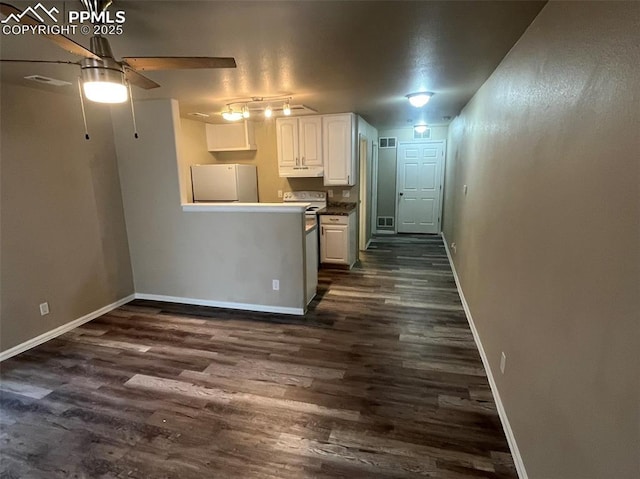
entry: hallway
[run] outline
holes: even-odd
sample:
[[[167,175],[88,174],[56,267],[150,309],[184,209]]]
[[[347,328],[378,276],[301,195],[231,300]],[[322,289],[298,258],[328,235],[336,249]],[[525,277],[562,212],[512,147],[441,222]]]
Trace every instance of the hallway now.
[[[320,270],[320,292],[304,319],[297,317],[135,301],[66,334],[2,363],[0,419],[1,477],[55,478],[60,477],[205,478],[401,478],[513,478],[517,476],[477,348],[466,320],[441,238],[436,236],[378,236],[353,270]]]

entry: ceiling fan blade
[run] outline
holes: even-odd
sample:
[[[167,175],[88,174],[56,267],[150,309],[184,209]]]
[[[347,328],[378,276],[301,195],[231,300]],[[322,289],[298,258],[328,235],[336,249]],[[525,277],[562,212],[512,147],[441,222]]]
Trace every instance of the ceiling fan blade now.
[[[100,60],[101,58],[86,48],[67,37],[61,34],[40,34],[45,37],[65,50],[73,54],[92,59]],[[0,13],[7,17],[11,17],[20,23],[27,25],[44,25],[44,24],[14,6],[4,3],[0,3]]]
[[[11,59],[0,59],[0,62],[4,62],[25,63],[35,63],[58,64],[68,64],[80,66],[78,62],[64,61],[35,60]]]
[[[164,70],[183,69],[204,69],[227,68],[236,68],[236,63],[234,57],[126,57],[122,59],[127,65],[140,71]]]
[[[127,79],[131,84],[144,89],[151,89],[160,87],[160,85],[152,80],[130,68],[125,67],[125,75]]]

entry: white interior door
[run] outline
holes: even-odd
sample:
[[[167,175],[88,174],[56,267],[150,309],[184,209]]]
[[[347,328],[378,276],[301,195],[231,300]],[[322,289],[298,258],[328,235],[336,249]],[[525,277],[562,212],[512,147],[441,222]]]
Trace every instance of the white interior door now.
[[[444,142],[439,141],[431,142],[401,142],[398,147],[397,162],[397,229],[398,233],[426,233],[435,234],[440,232],[441,202],[441,187],[444,162]]]

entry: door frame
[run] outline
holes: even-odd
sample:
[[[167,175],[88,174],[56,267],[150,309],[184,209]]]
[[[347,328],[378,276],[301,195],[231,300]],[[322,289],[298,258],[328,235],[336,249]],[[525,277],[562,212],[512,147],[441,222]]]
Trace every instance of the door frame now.
[[[377,231],[377,212],[378,190],[378,141],[372,141],[371,175],[371,231],[372,237]]]
[[[358,250],[365,251],[368,246],[368,241],[366,237],[366,221],[368,216],[367,212],[370,206],[368,199],[369,187],[367,179],[369,170],[368,163],[368,139],[362,134],[358,134],[358,150],[359,172],[359,221]]]
[[[421,140],[403,141],[397,142],[396,155],[396,178],[394,212],[394,234],[398,234],[398,217],[399,195],[398,195],[400,175],[399,162],[399,150],[402,145],[435,144],[441,144],[443,149],[442,158],[442,165],[440,179],[439,204],[438,221],[438,234],[442,234],[442,220],[444,191],[444,183],[446,163],[446,140]]]

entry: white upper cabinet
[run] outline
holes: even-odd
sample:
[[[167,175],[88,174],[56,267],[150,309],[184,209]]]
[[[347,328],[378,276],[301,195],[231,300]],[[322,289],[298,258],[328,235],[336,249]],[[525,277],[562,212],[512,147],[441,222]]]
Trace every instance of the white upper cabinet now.
[[[238,151],[257,150],[254,137],[254,129],[252,123],[245,120],[236,123],[218,124],[206,124],[206,138],[208,151],[216,152],[217,151]]]
[[[298,129],[298,120],[295,118],[278,118],[276,121],[277,143],[277,150],[279,169],[292,168],[297,165],[299,160]]]
[[[356,145],[356,118],[354,114],[326,115],[322,117],[323,140],[324,180],[324,185],[329,186],[345,185],[352,186],[356,184],[356,162],[357,156],[355,151]]]
[[[280,177],[317,177],[323,175],[322,140],[322,120],[320,116],[312,116],[296,118],[276,118],[277,152]]]
[[[322,118],[319,116],[303,117],[298,119],[299,129],[299,150],[301,157],[301,164],[309,166],[323,166],[322,149]]]

